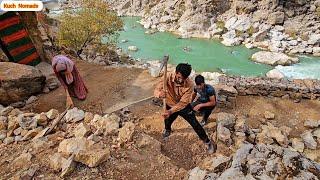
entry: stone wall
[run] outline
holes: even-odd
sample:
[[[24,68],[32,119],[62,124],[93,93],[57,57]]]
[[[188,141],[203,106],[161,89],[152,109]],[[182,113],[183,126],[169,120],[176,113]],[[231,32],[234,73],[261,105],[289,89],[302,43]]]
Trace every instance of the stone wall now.
[[[274,79],[263,77],[247,77],[225,76],[219,76],[219,84],[225,84],[223,85],[234,87],[237,91],[239,96],[253,95],[260,96],[279,97],[287,99],[292,99],[296,101],[300,101],[302,99],[320,100],[320,80],[298,80],[278,79]]]
[[[234,87],[221,84],[219,84],[214,86],[217,94],[217,107],[222,108],[235,108],[236,104],[236,98],[238,94],[237,90]]]

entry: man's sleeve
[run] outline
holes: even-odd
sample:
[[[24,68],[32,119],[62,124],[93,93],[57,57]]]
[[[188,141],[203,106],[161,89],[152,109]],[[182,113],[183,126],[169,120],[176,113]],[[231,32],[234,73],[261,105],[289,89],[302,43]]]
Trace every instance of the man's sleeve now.
[[[193,87],[189,87],[185,93],[181,98],[179,102],[174,106],[171,109],[172,113],[178,112],[179,111],[183,109],[190,103],[191,103],[192,95],[194,90]]]
[[[214,96],[216,95],[215,90],[214,88],[209,88],[207,92],[208,96],[211,96],[209,97]]]

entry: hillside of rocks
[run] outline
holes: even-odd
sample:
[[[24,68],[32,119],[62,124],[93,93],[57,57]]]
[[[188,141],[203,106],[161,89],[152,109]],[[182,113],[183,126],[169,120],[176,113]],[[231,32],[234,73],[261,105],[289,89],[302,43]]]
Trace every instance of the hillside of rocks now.
[[[101,115],[83,111],[77,108],[70,109],[60,121],[56,123],[63,114],[54,109],[39,114],[27,112],[9,106],[0,108],[0,154],[1,158],[0,167],[0,176],[7,179],[12,178],[22,179],[43,178],[63,179],[76,178],[110,178],[114,179],[131,178],[147,179],[151,178],[160,179],[231,179],[320,179],[320,168],[319,159],[311,159],[310,151],[316,153],[319,149],[319,135],[320,121],[312,120],[306,121],[304,125],[307,129],[300,137],[289,138],[290,128],[285,126],[277,127],[270,123],[265,123],[256,128],[252,128],[245,117],[222,112],[216,114],[214,126],[206,127],[212,138],[217,137],[218,152],[210,155],[206,153],[202,143],[192,142],[190,137],[196,138],[193,132],[177,132],[170,138],[169,142],[165,142],[152,132],[153,127],[148,129],[142,117],[138,117],[127,108],[117,113]],[[186,147],[181,148],[179,137],[186,137],[190,143],[189,155],[183,154]],[[275,119],[275,114],[266,111],[264,118],[270,122]],[[193,158],[197,165],[183,164],[189,161],[188,158]],[[195,156],[190,156],[199,150],[203,151]],[[217,131],[210,132],[215,125],[217,126]],[[167,152],[168,145],[174,148]],[[177,160],[175,156],[186,158]]]
[[[223,1],[201,0],[197,1],[189,0],[166,0],[156,1],[140,0],[136,1],[126,0],[108,0],[111,6],[117,11],[119,15],[134,16],[142,16],[141,24],[146,28],[156,29],[160,31],[169,31],[181,35],[182,38],[195,37],[220,39],[225,46],[232,46],[241,44],[245,44],[247,48],[252,48],[256,47],[274,52],[283,52],[292,54],[303,53],[320,56],[320,0],[290,0],[286,1],[282,0],[235,0]]]

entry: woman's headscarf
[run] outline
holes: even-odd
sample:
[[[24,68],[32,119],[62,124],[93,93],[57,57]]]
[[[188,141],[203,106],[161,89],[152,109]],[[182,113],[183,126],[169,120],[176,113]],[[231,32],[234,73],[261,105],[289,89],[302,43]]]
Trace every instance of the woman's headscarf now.
[[[70,60],[70,59],[63,55],[58,55],[54,57],[52,61],[52,65],[55,71],[57,72],[61,72],[65,71],[65,75],[67,84],[71,84],[74,80],[72,74],[72,72],[74,68],[74,62]]]

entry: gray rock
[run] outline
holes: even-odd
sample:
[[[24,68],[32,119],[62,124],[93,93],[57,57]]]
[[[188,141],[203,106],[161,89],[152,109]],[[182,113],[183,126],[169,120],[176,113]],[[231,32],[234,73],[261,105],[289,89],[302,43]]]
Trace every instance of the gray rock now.
[[[0,90],[0,102],[5,105],[8,105],[17,102],[24,101],[32,95],[39,93],[41,93],[45,83],[45,78],[39,70],[33,67],[15,63],[4,62],[0,62],[0,76],[2,77],[1,81]]]
[[[76,155],[74,160],[81,163],[86,165],[91,168],[96,167],[102,163],[106,161],[107,161],[110,156],[110,150],[106,148],[106,149],[95,148],[91,148],[91,149],[85,151],[81,151],[78,153]]]
[[[128,49],[130,51],[134,51],[134,52],[138,51],[138,48],[135,46],[129,46]]]
[[[46,115],[48,118],[48,119],[52,120],[58,117],[59,113],[58,110],[52,109],[46,113]]]
[[[4,130],[0,131],[0,141],[4,140],[7,136],[7,131],[2,131]]]
[[[316,128],[320,126],[320,121],[316,120],[307,120],[304,122],[304,126],[310,128]]]
[[[214,171],[221,165],[226,163],[231,160],[230,159],[230,158],[223,155],[219,155],[221,154],[218,155],[212,159],[212,161],[210,169]]]
[[[73,157],[75,156],[71,155],[73,156],[70,156],[67,160],[62,163],[61,168],[62,168],[60,177],[65,177],[69,175],[74,171],[76,167],[76,163],[73,161]]]
[[[227,28],[229,30],[234,30],[235,27],[234,26],[235,22],[236,24],[237,18],[238,17],[233,16],[235,17],[232,17],[228,20],[225,22],[225,28]]]
[[[270,65],[274,66],[279,65],[289,65],[300,62],[298,58],[290,57],[282,53],[270,52],[265,51],[261,51],[252,55],[252,60],[256,62]]]
[[[311,13],[312,12],[316,11],[317,7],[315,5],[311,5],[310,8]]]
[[[127,122],[123,127],[119,129],[118,140],[119,138],[119,143],[122,144],[128,142],[132,140],[133,134],[135,130],[135,124],[134,124],[131,122]]]
[[[4,144],[8,145],[13,143],[15,139],[13,138],[15,137],[8,137],[4,139],[3,142]]]
[[[38,98],[36,96],[32,96],[26,101],[26,105],[32,104],[33,102],[37,101]]]
[[[81,151],[85,151],[89,149],[95,143],[92,141],[88,140],[85,138],[73,138],[69,139],[65,139],[60,143],[58,148],[58,152],[63,154],[64,155],[69,155],[74,153],[76,154],[80,152]]]
[[[0,131],[5,130],[7,130],[8,126],[8,118],[4,116],[0,116]]]
[[[103,138],[94,134],[92,134],[88,137],[88,141],[89,140],[96,142],[100,142],[102,139]]]
[[[218,139],[228,144],[229,143],[231,142],[231,134],[230,130],[219,124],[218,123],[217,131],[218,135]]]
[[[243,173],[241,172],[240,168],[230,168],[228,169],[221,174],[219,178],[216,179],[218,180],[233,179],[242,180],[246,180],[246,179]]]
[[[196,167],[190,171],[189,174],[188,180],[202,180],[204,179],[206,175],[206,171],[204,170],[202,170],[198,167]]]
[[[311,131],[308,131],[304,132],[301,136],[302,140],[303,138],[304,144],[305,144],[307,148],[315,150],[317,147],[317,143],[314,139]]]
[[[310,172],[302,171],[298,174],[298,175],[293,177],[293,180],[302,180],[300,179],[307,180],[311,180],[318,179],[315,175]]]
[[[223,40],[224,41],[220,42],[226,46],[233,46],[240,45],[242,41],[241,38],[237,37],[236,34],[235,30],[234,30],[227,32],[228,33],[222,35]]]
[[[235,126],[236,122],[236,118],[233,114],[225,113],[218,113],[217,116],[217,123],[224,127],[229,128],[227,129],[231,129]]]
[[[264,41],[267,37],[268,33],[268,31],[266,30],[262,30],[264,31],[260,31],[256,33],[255,33],[252,35],[253,41],[258,42]]]
[[[78,122],[83,120],[85,116],[85,112],[75,107],[75,108],[72,109],[67,111],[66,115],[65,116],[67,122],[74,122],[72,123]]]
[[[249,131],[249,126],[247,124],[247,119],[243,117],[239,118],[236,120],[235,130],[236,132],[240,132],[244,133]]]
[[[320,34],[311,34],[309,37],[308,44],[310,45],[314,45],[318,43],[320,43]]]
[[[76,137],[80,137],[78,138],[85,137],[90,134],[91,131],[89,126],[85,125],[84,123],[80,123],[76,128],[74,131],[75,138]]]
[[[304,142],[300,139],[295,138],[291,139],[292,144],[292,148],[301,153],[304,151]]]
[[[24,137],[20,136],[15,136],[14,139],[15,142],[19,142],[23,140],[21,139]]]
[[[18,109],[14,109],[7,115],[12,116],[20,116],[18,115],[23,114],[23,112]]]
[[[108,135],[118,131],[118,130],[120,126],[120,117],[114,114],[110,114],[112,115],[105,115],[104,117],[98,116],[100,115],[95,115],[91,122],[91,126],[92,124],[96,129],[101,131],[104,132],[105,135]]]
[[[272,69],[274,70],[269,70],[271,71],[267,72],[266,76],[270,78],[279,79],[281,79],[285,77],[283,73],[282,74],[279,70],[275,69]]]
[[[313,136],[318,137],[316,138],[320,139],[320,129],[318,129],[313,132]]]
[[[16,129],[13,131],[13,134],[16,136],[20,135],[23,129],[20,127]]]
[[[18,116],[17,121],[22,129],[28,130],[33,129],[37,127],[37,120],[32,117],[28,117],[27,115],[23,114],[22,114]]]
[[[34,118],[38,125],[42,126],[46,126],[48,123],[48,119],[45,113],[40,113],[42,114],[36,114],[38,115],[34,116]]]
[[[279,24],[283,24],[285,16],[284,12],[275,12],[270,14],[269,13],[268,22],[269,24],[274,25]]]
[[[231,167],[235,168],[239,168],[241,165],[243,161],[244,160],[246,159],[250,152],[253,148],[254,146],[251,144],[243,144],[240,149],[237,150],[234,156],[233,161]]]
[[[286,133],[287,132],[284,132],[280,129],[276,127],[274,127],[271,123],[267,123],[267,125],[262,125],[262,132],[257,135],[257,139],[260,143],[271,144],[272,144],[274,140],[281,145],[285,147],[287,147],[288,143],[288,139]]]
[[[5,108],[0,111],[0,115],[3,116],[8,116],[8,115],[14,108],[15,107],[9,106]]]
[[[18,101],[20,102],[16,102],[9,105],[13,107],[16,108],[22,108],[26,105],[25,101]]]

